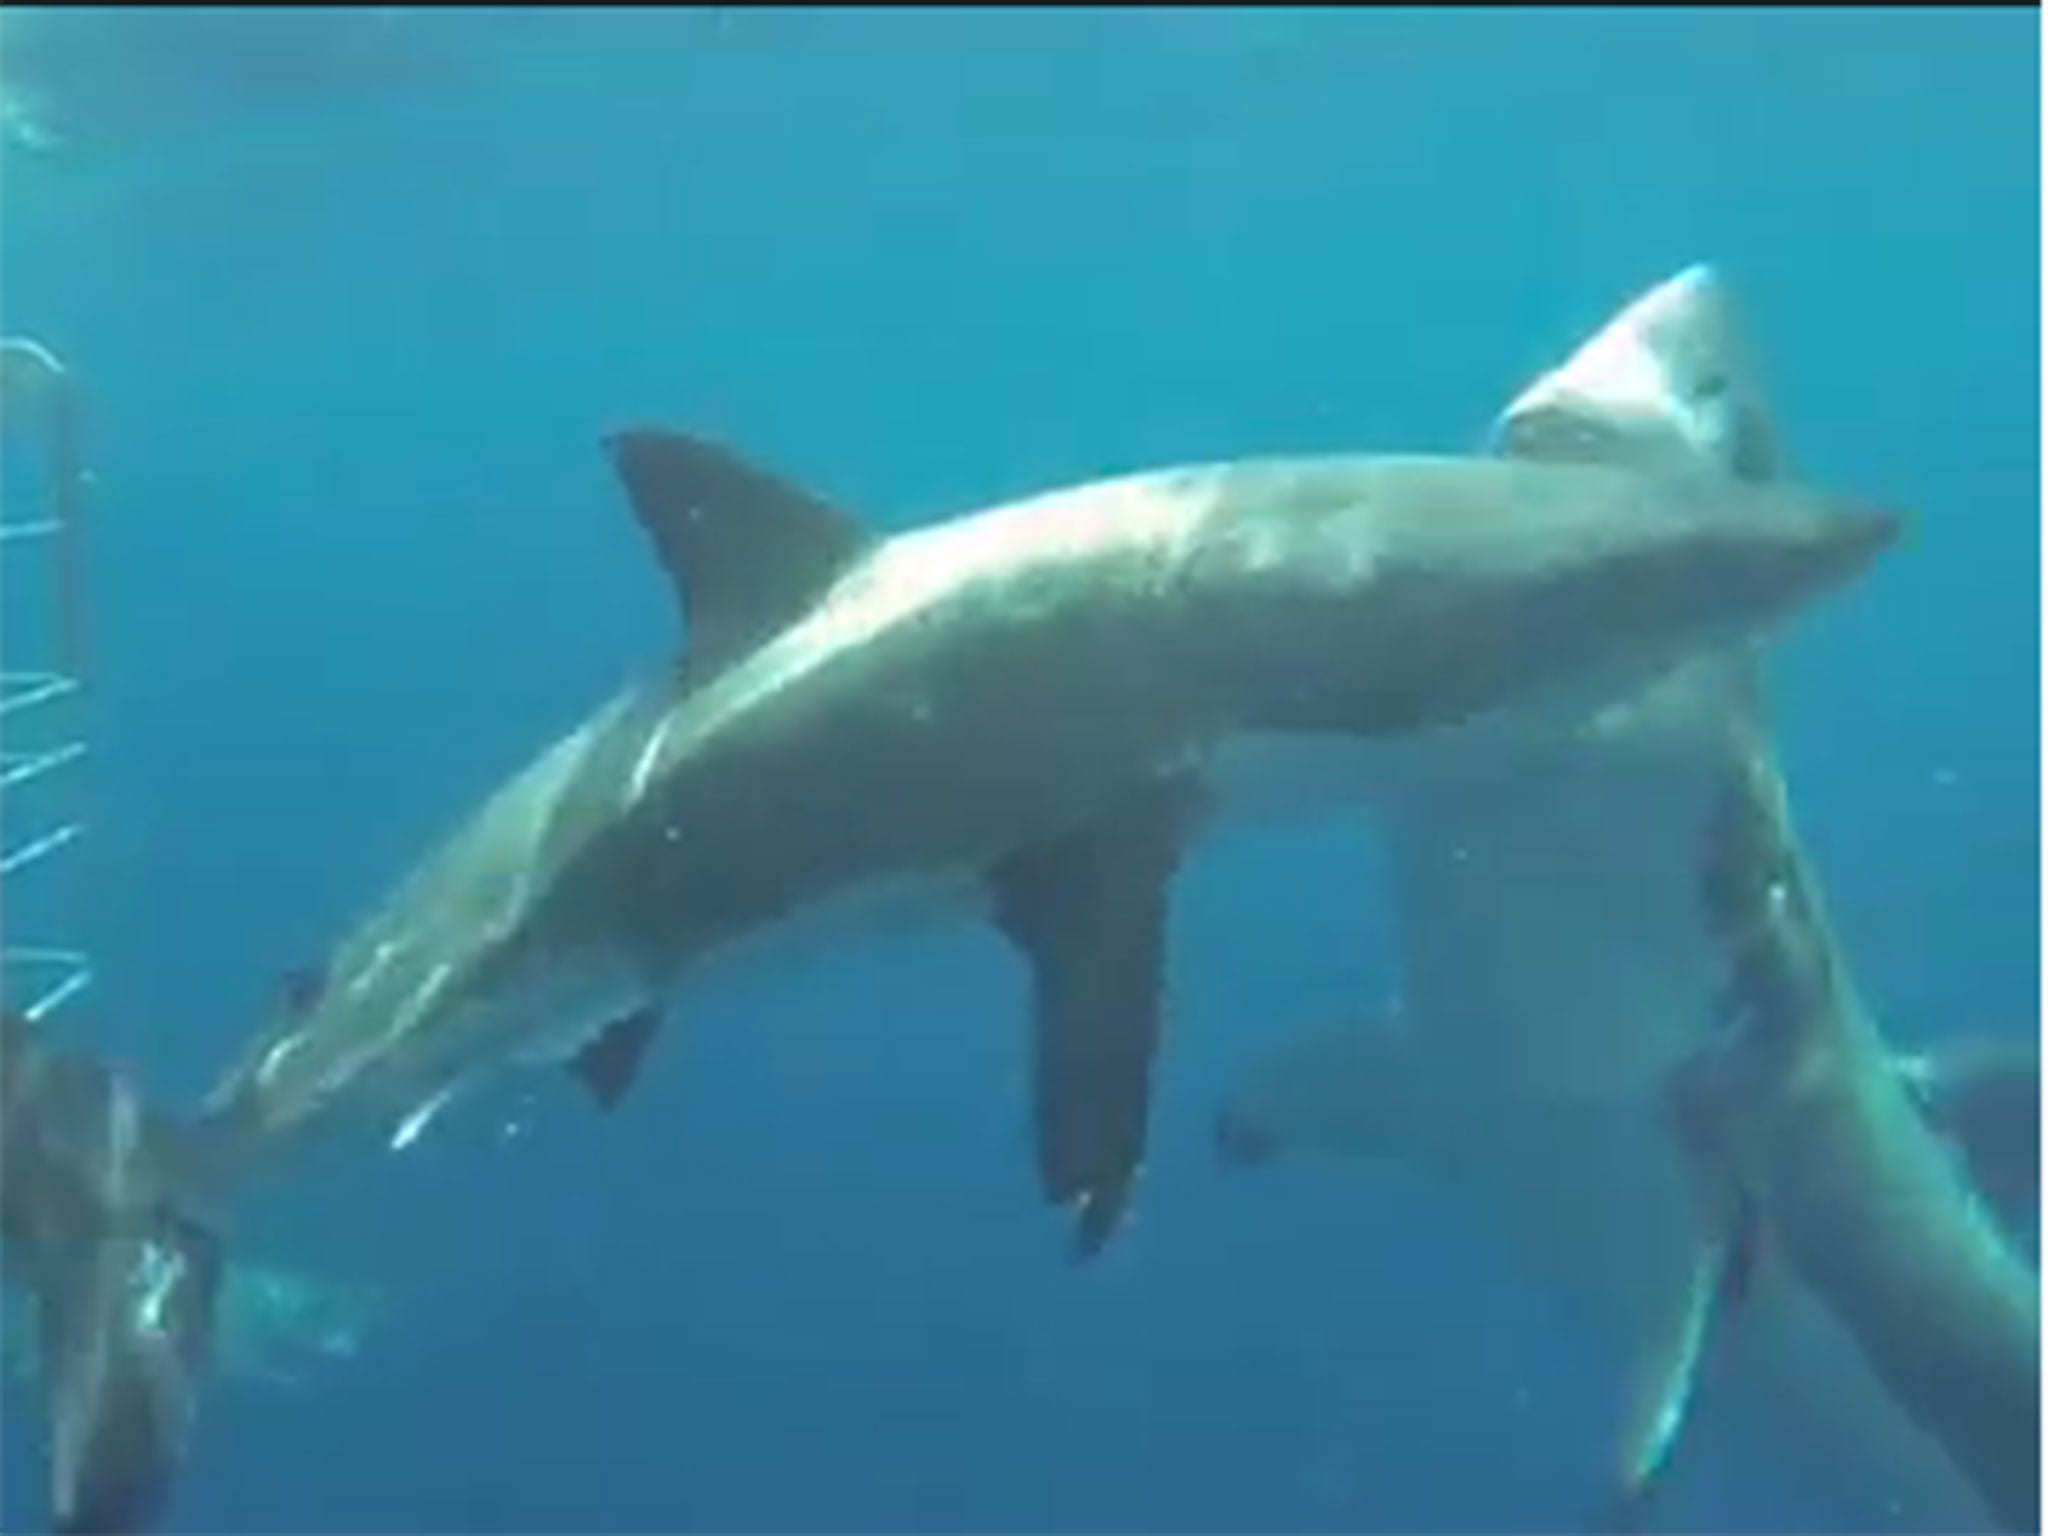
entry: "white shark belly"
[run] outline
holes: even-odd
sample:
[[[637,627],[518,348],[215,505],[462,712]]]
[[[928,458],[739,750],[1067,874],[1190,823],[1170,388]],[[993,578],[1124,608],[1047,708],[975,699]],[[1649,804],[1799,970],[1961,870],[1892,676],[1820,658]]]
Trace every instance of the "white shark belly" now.
[[[1459,1039],[1475,1070],[1513,1080],[1531,1093],[1637,1092],[1662,1075],[1702,1037],[1718,973],[1689,848],[1702,846],[1713,773],[1712,762],[1598,762],[1590,753],[1582,764],[1507,755],[1498,783],[1471,788],[1453,781],[1388,797],[1383,819],[1400,928],[1403,997],[1418,1019]]]
[[[1421,1132],[1423,1160],[1489,1206],[1539,1273],[1592,1309],[1640,1356],[1667,1318],[1700,1237],[1685,1163],[1662,1110],[1665,1073],[1704,1039],[1720,974],[1687,848],[1699,847],[1715,775],[1736,741],[1729,730],[1692,735],[1678,752],[1505,753],[1492,787],[1448,775],[1390,797],[1385,818],[1403,933],[1404,990],[1421,1055],[1444,1098],[1458,1097],[1470,1113]],[[1984,1529],[1983,1508],[1937,1447],[1904,1416],[1869,1372],[1853,1342],[1799,1280],[1768,1256],[1740,1326],[1705,1391],[1741,1423],[1763,1412],[1799,1459],[1871,1506],[1858,1515],[1903,1528]]]

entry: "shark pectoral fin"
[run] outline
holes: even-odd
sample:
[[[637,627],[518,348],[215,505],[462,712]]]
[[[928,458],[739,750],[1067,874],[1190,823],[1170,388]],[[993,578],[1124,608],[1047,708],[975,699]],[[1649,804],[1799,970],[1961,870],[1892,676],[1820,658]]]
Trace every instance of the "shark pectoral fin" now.
[[[1651,1318],[1651,1332],[1639,1345],[1628,1416],[1624,1426],[1609,1503],[1599,1528],[1606,1531],[1640,1531],[1666,1482],[1712,1353],[1751,1292],[1763,1241],[1762,1216],[1754,1196],[1710,1160],[1694,1163],[1706,1224],[1667,1307]],[[1689,1084],[1674,1081],[1674,1111],[1681,1117],[1700,1115],[1707,1108],[1686,1098]],[[1692,1157],[1709,1146],[1707,1129],[1694,1124],[1679,1129]]]
[[[650,1006],[636,1011],[605,1027],[585,1044],[568,1060],[569,1071],[580,1081],[601,1110],[609,1111],[617,1106],[638,1080],[649,1048],[659,1028],[662,1015],[657,1008]]]
[[[608,435],[604,441],[637,517],[652,540],[684,612],[690,664],[694,671],[713,670],[801,611],[868,548],[873,538],[856,519],[708,441],[664,429],[632,428]]]
[[[1161,1027],[1165,931],[1171,879],[1177,866],[1194,799],[1189,787],[1176,781],[1156,786],[1056,842],[1007,859],[990,877],[998,925],[1024,956],[1031,970],[1036,1145],[1041,1185],[1047,1199],[1058,1204],[1079,1203],[1074,1255],[1084,1260],[1100,1250],[1117,1228],[1144,1151],[1152,1063]]]
[[[1715,1255],[1703,1249],[1664,1331],[1638,1361],[1632,1376],[1630,1409],[1618,1450],[1617,1467],[1621,1506],[1643,1512],[1668,1473],[1681,1436],[1697,1382],[1716,1290],[1712,1275]]]

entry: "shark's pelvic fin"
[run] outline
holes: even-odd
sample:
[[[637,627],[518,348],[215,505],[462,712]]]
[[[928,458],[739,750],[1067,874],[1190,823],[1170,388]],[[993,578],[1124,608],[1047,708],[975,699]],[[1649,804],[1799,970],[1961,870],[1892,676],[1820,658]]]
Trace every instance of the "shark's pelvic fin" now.
[[[1160,1031],[1169,891],[1196,804],[1191,786],[1174,781],[1157,784],[1057,841],[1008,858],[991,875],[996,921],[1026,960],[1031,971],[1036,1144],[1042,1191],[1055,1204],[1079,1203],[1074,1256],[1084,1260],[1100,1250],[1117,1228],[1144,1152],[1152,1064]]]
[[[664,429],[634,428],[610,434],[604,442],[637,517],[652,540],[685,615],[690,665],[694,671],[714,670],[799,613],[868,548],[872,537],[856,519],[709,441]]]
[[[651,1006],[639,1010],[605,1027],[570,1058],[569,1070],[582,1083],[599,1108],[608,1111],[616,1107],[637,1082],[648,1050],[661,1024],[661,1011]]]

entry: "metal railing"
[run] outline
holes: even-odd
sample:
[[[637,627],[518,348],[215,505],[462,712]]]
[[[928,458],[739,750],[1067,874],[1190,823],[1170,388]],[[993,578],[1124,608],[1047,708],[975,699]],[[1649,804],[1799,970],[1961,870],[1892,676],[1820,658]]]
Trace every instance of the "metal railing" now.
[[[19,666],[14,651],[21,638],[10,635],[0,659],[0,1001],[34,1023],[86,993],[95,978],[91,956],[76,938],[66,941],[64,915],[57,913],[48,934],[37,934],[43,915],[27,882],[47,878],[46,869],[76,847],[85,830],[78,780],[88,752],[83,720],[86,668],[79,558],[84,499],[90,481],[82,452],[79,406],[72,378],[56,357],[38,343],[22,338],[0,338],[0,416],[14,445],[38,438],[44,489],[41,506],[28,513],[0,506],[0,604],[48,608],[41,642]],[[42,605],[24,598],[24,587],[39,576],[51,585]],[[31,938],[19,943],[22,906],[32,911]]]

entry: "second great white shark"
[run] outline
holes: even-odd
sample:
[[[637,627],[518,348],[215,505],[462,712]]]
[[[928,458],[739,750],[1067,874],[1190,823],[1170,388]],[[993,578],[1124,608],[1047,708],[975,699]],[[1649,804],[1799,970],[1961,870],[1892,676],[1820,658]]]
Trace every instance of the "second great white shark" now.
[[[1392,1017],[1306,1030],[1263,1055],[1224,1112],[1225,1147],[1238,1156],[1292,1147],[1405,1163],[1466,1194],[1533,1267],[1620,1345],[1635,1378],[1624,1395],[1620,1480],[1642,1479],[1668,1452],[1692,1388],[1716,1234],[1705,1226],[1667,1109],[1665,1083],[1710,1033],[1725,964],[1699,896],[1698,859],[1717,792],[1753,751],[1762,726],[1755,656],[1739,647],[1691,657],[1648,685],[1589,707],[1524,713],[1503,730],[1446,733],[1373,784],[1370,809],[1385,846],[1400,970],[1400,1006]],[[1759,484],[1783,471],[1783,450],[1723,280],[1704,266],[1688,268],[1632,302],[1500,415],[1496,445],[1507,454],[1675,470],[1691,464]],[[1891,1401],[1833,1318],[1784,1264],[1764,1262],[1702,1385],[1707,1407],[1736,1406],[1874,1520],[1887,1513],[1908,1529],[1984,1528],[1985,1510],[1954,1467]],[[1930,1112],[1973,1145],[2016,1141],[2030,1155],[2037,1133],[1973,1109],[1958,1123],[1946,1066],[1900,1062],[1921,1077]],[[2015,1161],[1994,1145],[1984,1167]]]

